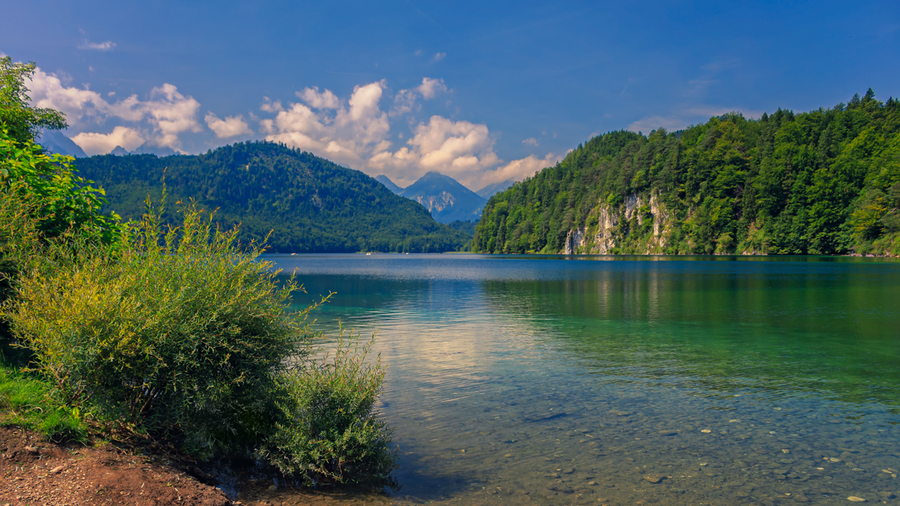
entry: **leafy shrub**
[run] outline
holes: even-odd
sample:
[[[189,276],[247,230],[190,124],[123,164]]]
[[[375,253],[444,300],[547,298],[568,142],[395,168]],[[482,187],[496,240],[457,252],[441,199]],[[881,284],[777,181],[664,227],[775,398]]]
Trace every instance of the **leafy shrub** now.
[[[396,452],[391,446],[392,431],[373,409],[376,398],[382,389],[385,371],[379,359],[373,364],[365,363],[372,344],[370,340],[360,351],[358,335],[345,342],[342,332],[337,348],[318,362],[313,362],[304,370],[293,370],[283,373],[280,379],[285,395],[278,404],[282,419],[258,454],[285,474],[296,476],[310,486],[333,483],[347,483],[375,487],[400,488],[393,475],[399,464]]]
[[[183,211],[183,226],[161,231],[157,214],[150,213],[125,233],[120,249],[109,250],[78,236],[47,243],[41,257],[17,278],[15,297],[4,302],[0,316],[10,321],[16,337],[34,353],[35,368],[60,407],[46,421],[55,432],[75,431],[85,416],[106,427],[123,428],[174,442],[199,455],[250,455],[253,450],[283,473],[299,477],[307,484],[343,483],[396,487],[397,456],[391,449],[391,431],[372,408],[383,384],[384,368],[365,362],[371,343],[360,348],[358,339],[343,342],[322,361],[308,359],[313,335],[304,321],[315,305],[288,315],[286,301],[298,286],[293,279],[279,278],[271,263],[260,259],[260,247],[240,248],[236,229],[226,232],[213,227],[212,218],[190,206]]]
[[[15,335],[34,352],[41,372],[53,382],[63,401],[92,410],[98,419],[117,421],[156,436],[183,438],[185,445],[196,450],[235,450],[254,441],[274,413],[274,379],[290,358],[305,355],[311,335],[302,322],[309,309],[293,316],[285,313],[285,300],[296,287],[292,279],[284,287],[269,262],[259,261],[260,248],[241,249],[236,241],[237,230],[226,232],[212,228],[212,218],[189,206],[185,209],[183,227],[162,231],[152,213],[126,233],[121,251],[114,255],[83,242],[53,249],[50,269],[33,269],[20,277],[16,298],[7,302],[2,313],[12,322]]]
[[[73,165],[74,157],[45,153],[40,145],[28,140],[17,141],[11,137],[5,129],[0,129],[0,195],[5,199],[30,198],[35,205],[34,212],[38,230],[46,237],[55,237],[67,232],[76,231],[81,235],[106,244],[116,244],[121,234],[118,215],[105,216],[99,211],[106,202],[103,189],[92,187],[92,183],[77,174]]]

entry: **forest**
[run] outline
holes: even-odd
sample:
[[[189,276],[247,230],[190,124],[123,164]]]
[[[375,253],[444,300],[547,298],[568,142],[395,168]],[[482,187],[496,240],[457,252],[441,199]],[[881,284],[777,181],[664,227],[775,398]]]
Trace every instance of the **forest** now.
[[[900,255],[900,101],[892,98],[880,103],[871,89],[862,97],[855,95],[848,103],[798,114],[783,109],[748,120],[738,113],[726,114],[678,132],[654,130],[648,136],[620,130],[595,137],[568,154],[563,161],[492,197],[486,205],[472,242],[472,251],[494,253],[718,254],[833,255]]]
[[[146,198],[159,204],[165,184],[168,204],[194,199],[201,208],[216,212],[215,217],[225,228],[240,223],[240,240],[261,242],[268,234],[268,250],[274,252],[440,252],[459,249],[466,245],[471,235],[435,222],[426,209],[417,203],[395,195],[381,184],[361,172],[341,167],[309,153],[268,142],[248,142],[225,146],[200,155],[184,155],[159,158],[153,155],[104,155],[78,159],[79,174],[105,188],[108,208],[117,212],[125,220],[140,218],[144,212]],[[164,213],[165,220],[172,221],[175,217]],[[174,210],[177,206],[167,205],[167,209]]]

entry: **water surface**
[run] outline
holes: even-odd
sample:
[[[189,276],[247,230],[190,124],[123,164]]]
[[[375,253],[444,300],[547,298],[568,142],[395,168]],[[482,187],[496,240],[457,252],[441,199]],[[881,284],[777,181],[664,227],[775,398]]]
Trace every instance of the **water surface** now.
[[[389,370],[379,409],[393,428],[403,461],[398,477],[404,488],[389,499],[396,504],[443,503],[478,504],[788,504],[792,503],[847,504],[849,497],[900,504],[898,426],[900,409],[900,263],[870,259],[823,258],[519,257],[463,255],[272,255],[279,268],[296,272],[308,293],[294,297],[299,307],[323,294],[337,292],[317,314],[317,328],[333,334],[339,320],[366,336],[377,332],[376,350]]]

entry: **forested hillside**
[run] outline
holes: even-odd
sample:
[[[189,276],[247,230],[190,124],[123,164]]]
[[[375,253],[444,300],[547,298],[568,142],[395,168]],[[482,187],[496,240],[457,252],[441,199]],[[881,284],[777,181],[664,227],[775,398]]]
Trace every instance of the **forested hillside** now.
[[[248,142],[223,147],[202,155],[158,158],[154,155],[100,156],[78,159],[77,166],[80,174],[105,188],[110,208],[126,219],[139,218],[144,211],[144,201],[149,195],[156,203],[161,199],[163,178],[169,194],[167,212],[175,212],[177,200],[195,199],[202,207],[210,210],[217,209],[216,219],[226,226],[241,222],[241,240],[260,240],[273,231],[268,243],[272,252],[339,252],[384,251],[433,252],[455,250],[465,245],[470,236],[434,221],[421,205],[396,195],[362,172],[341,167],[314,155],[277,144],[261,142]]]
[[[623,131],[597,136],[568,154],[564,160],[490,199],[474,235],[473,251],[500,253],[541,252],[545,253],[788,254],[900,254],[900,101],[893,98],[882,104],[870,89],[863,99],[856,95],[848,104],[799,114],[784,110],[750,121],[735,113],[713,118],[704,124],[670,134],[658,129],[646,137]]]

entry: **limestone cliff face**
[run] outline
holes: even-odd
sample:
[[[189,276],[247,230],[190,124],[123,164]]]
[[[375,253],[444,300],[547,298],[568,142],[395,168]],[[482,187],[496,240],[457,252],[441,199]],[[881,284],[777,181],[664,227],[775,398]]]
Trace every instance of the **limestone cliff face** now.
[[[623,203],[613,206],[600,201],[589,215],[586,226],[575,228],[568,232],[562,254],[597,254],[602,255],[616,253],[649,254],[663,254],[669,231],[670,214],[659,198],[658,193],[653,192],[648,197],[635,194],[627,195]]]
[[[431,213],[434,214],[439,213],[453,206],[455,200],[453,195],[446,191],[443,191],[438,194],[423,196],[418,196],[414,199],[421,204]]]

